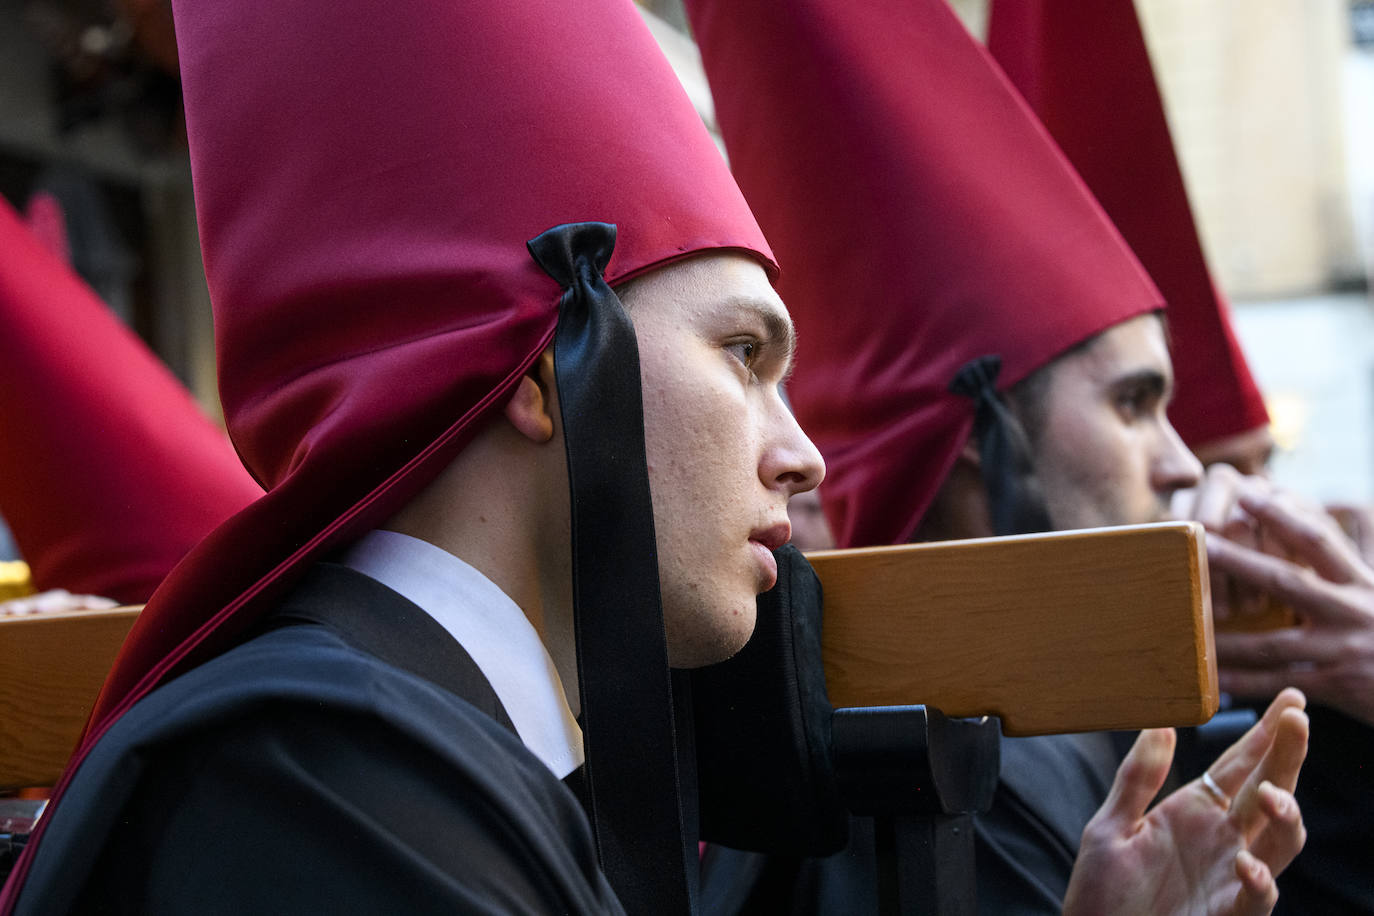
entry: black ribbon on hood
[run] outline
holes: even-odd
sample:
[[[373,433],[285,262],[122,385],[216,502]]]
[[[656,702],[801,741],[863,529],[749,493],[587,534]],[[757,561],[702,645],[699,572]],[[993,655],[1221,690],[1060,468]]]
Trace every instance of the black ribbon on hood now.
[[[950,392],[971,398],[975,407],[973,435],[978,444],[982,478],[987,496],[994,533],[999,536],[1044,532],[1053,530],[1043,493],[1036,476],[1028,438],[1021,424],[1004,402],[996,387],[1001,368],[1001,357],[992,354],[972,359],[960,369],[949,387]]]
[[[689,913],[695,905],[697,872],[695,788],[689,716],[675,729],[674,679],[670,677],[660,595],[654,523],[645,452],[640,370],[634,325],[603,275],[614,248],[617,230],[610,224],[587,222],[554,227],[527,243],[534,260],[564,288],[554,342],[555,372],[569,475],[574,620],[585,753],[585,799],[603,869],[628,913]],[[686,706],[685,681],[678,679],[677,703]],[[679,766],[679,742],[689,765]]]

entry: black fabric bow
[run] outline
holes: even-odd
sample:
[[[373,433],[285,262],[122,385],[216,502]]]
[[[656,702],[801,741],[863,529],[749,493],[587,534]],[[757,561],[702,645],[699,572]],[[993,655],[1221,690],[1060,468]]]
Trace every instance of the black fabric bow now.
[[[554,343],[555,372],[569,473],[574,611],[584,743],[586,803],[603,869],[628,913],[689,913],[695,905],[697,870],[694,767],[680,765],[680,757],[692,760],[689,716],[675,728],[675,703],[686,705],[685,680],[670,678],[660,598],[655,534],[646,460],[637,340],[631,320],[602,275],[615,246],[615,226],[589,222],[556,226],[527,243],[535,262],[564,288]]]
[[[995,354],[972,359],[960,369],[949,387],[950,392],[971,398],[975,403],[974,437],[978,443],[981,467],[994,533],[999,536],[1043,532],[1053,530],[1045,500],[1034,467],[1028,438],[1022,426],[1003,401],[996,388],[996,382],[1001,369],[1001,358]]]

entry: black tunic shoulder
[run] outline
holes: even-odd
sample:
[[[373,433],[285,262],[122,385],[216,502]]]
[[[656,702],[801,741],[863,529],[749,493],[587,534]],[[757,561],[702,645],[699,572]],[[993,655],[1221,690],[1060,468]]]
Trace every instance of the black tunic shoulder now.
[[[355,635],[309,619],[314,612],[299,605],[273,628],[151,693],[119,720],[88,755],[49,822],[18,902],[17,913],[575,913],[622,912],[597,863],[587,820],[573,795],[516,737],[479,672],[473,702],[359,647]],[[402,597],[341,566],[327,575],[346,590],[360,588],[393,604]]]

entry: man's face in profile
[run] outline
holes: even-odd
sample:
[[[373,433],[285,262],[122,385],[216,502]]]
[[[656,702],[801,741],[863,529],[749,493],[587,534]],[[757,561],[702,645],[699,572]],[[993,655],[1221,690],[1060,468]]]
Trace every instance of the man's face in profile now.
[[[786,507],[791,495],[814,488],[825,474],[822,459],[784,404],[778,387],[792,364],[793,333],[790,320],[760,264],[740,254],[704,254],[658,269],[625,285],[619,292],[635,325],[640,351],[647,455],[670,664],[682,668],[718,662],[738,651],[753,631],[756,596],[774,585],[777,572],[771,552],[791,537]]]
[[[1033,460],[1056,530],[1153,522],[1170,518],[1169,505],[1173,491],[1197,484],[1201,466],[1178,437],[1165,414],[1174,381],[1161,319],[1150,313],[1125,321],[1104,331],[1086,345],[1070,352],[1049,365],[1048,381],[1037,392],[1039,404],[1021,405],[1031,441]]]

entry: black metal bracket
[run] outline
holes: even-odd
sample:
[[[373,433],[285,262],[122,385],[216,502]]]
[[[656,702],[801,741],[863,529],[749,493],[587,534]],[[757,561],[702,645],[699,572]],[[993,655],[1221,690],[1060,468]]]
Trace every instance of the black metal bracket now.
[[[935,914],[957,916],[976,913],[976,890],[972,815],[990,808],[998,779],[1000,760],[1000,719],[952,719],[928,706],[836,709],[832,722],[833,757],[840,790],[853,814],[874,816],[879,906],[881,914]]]

